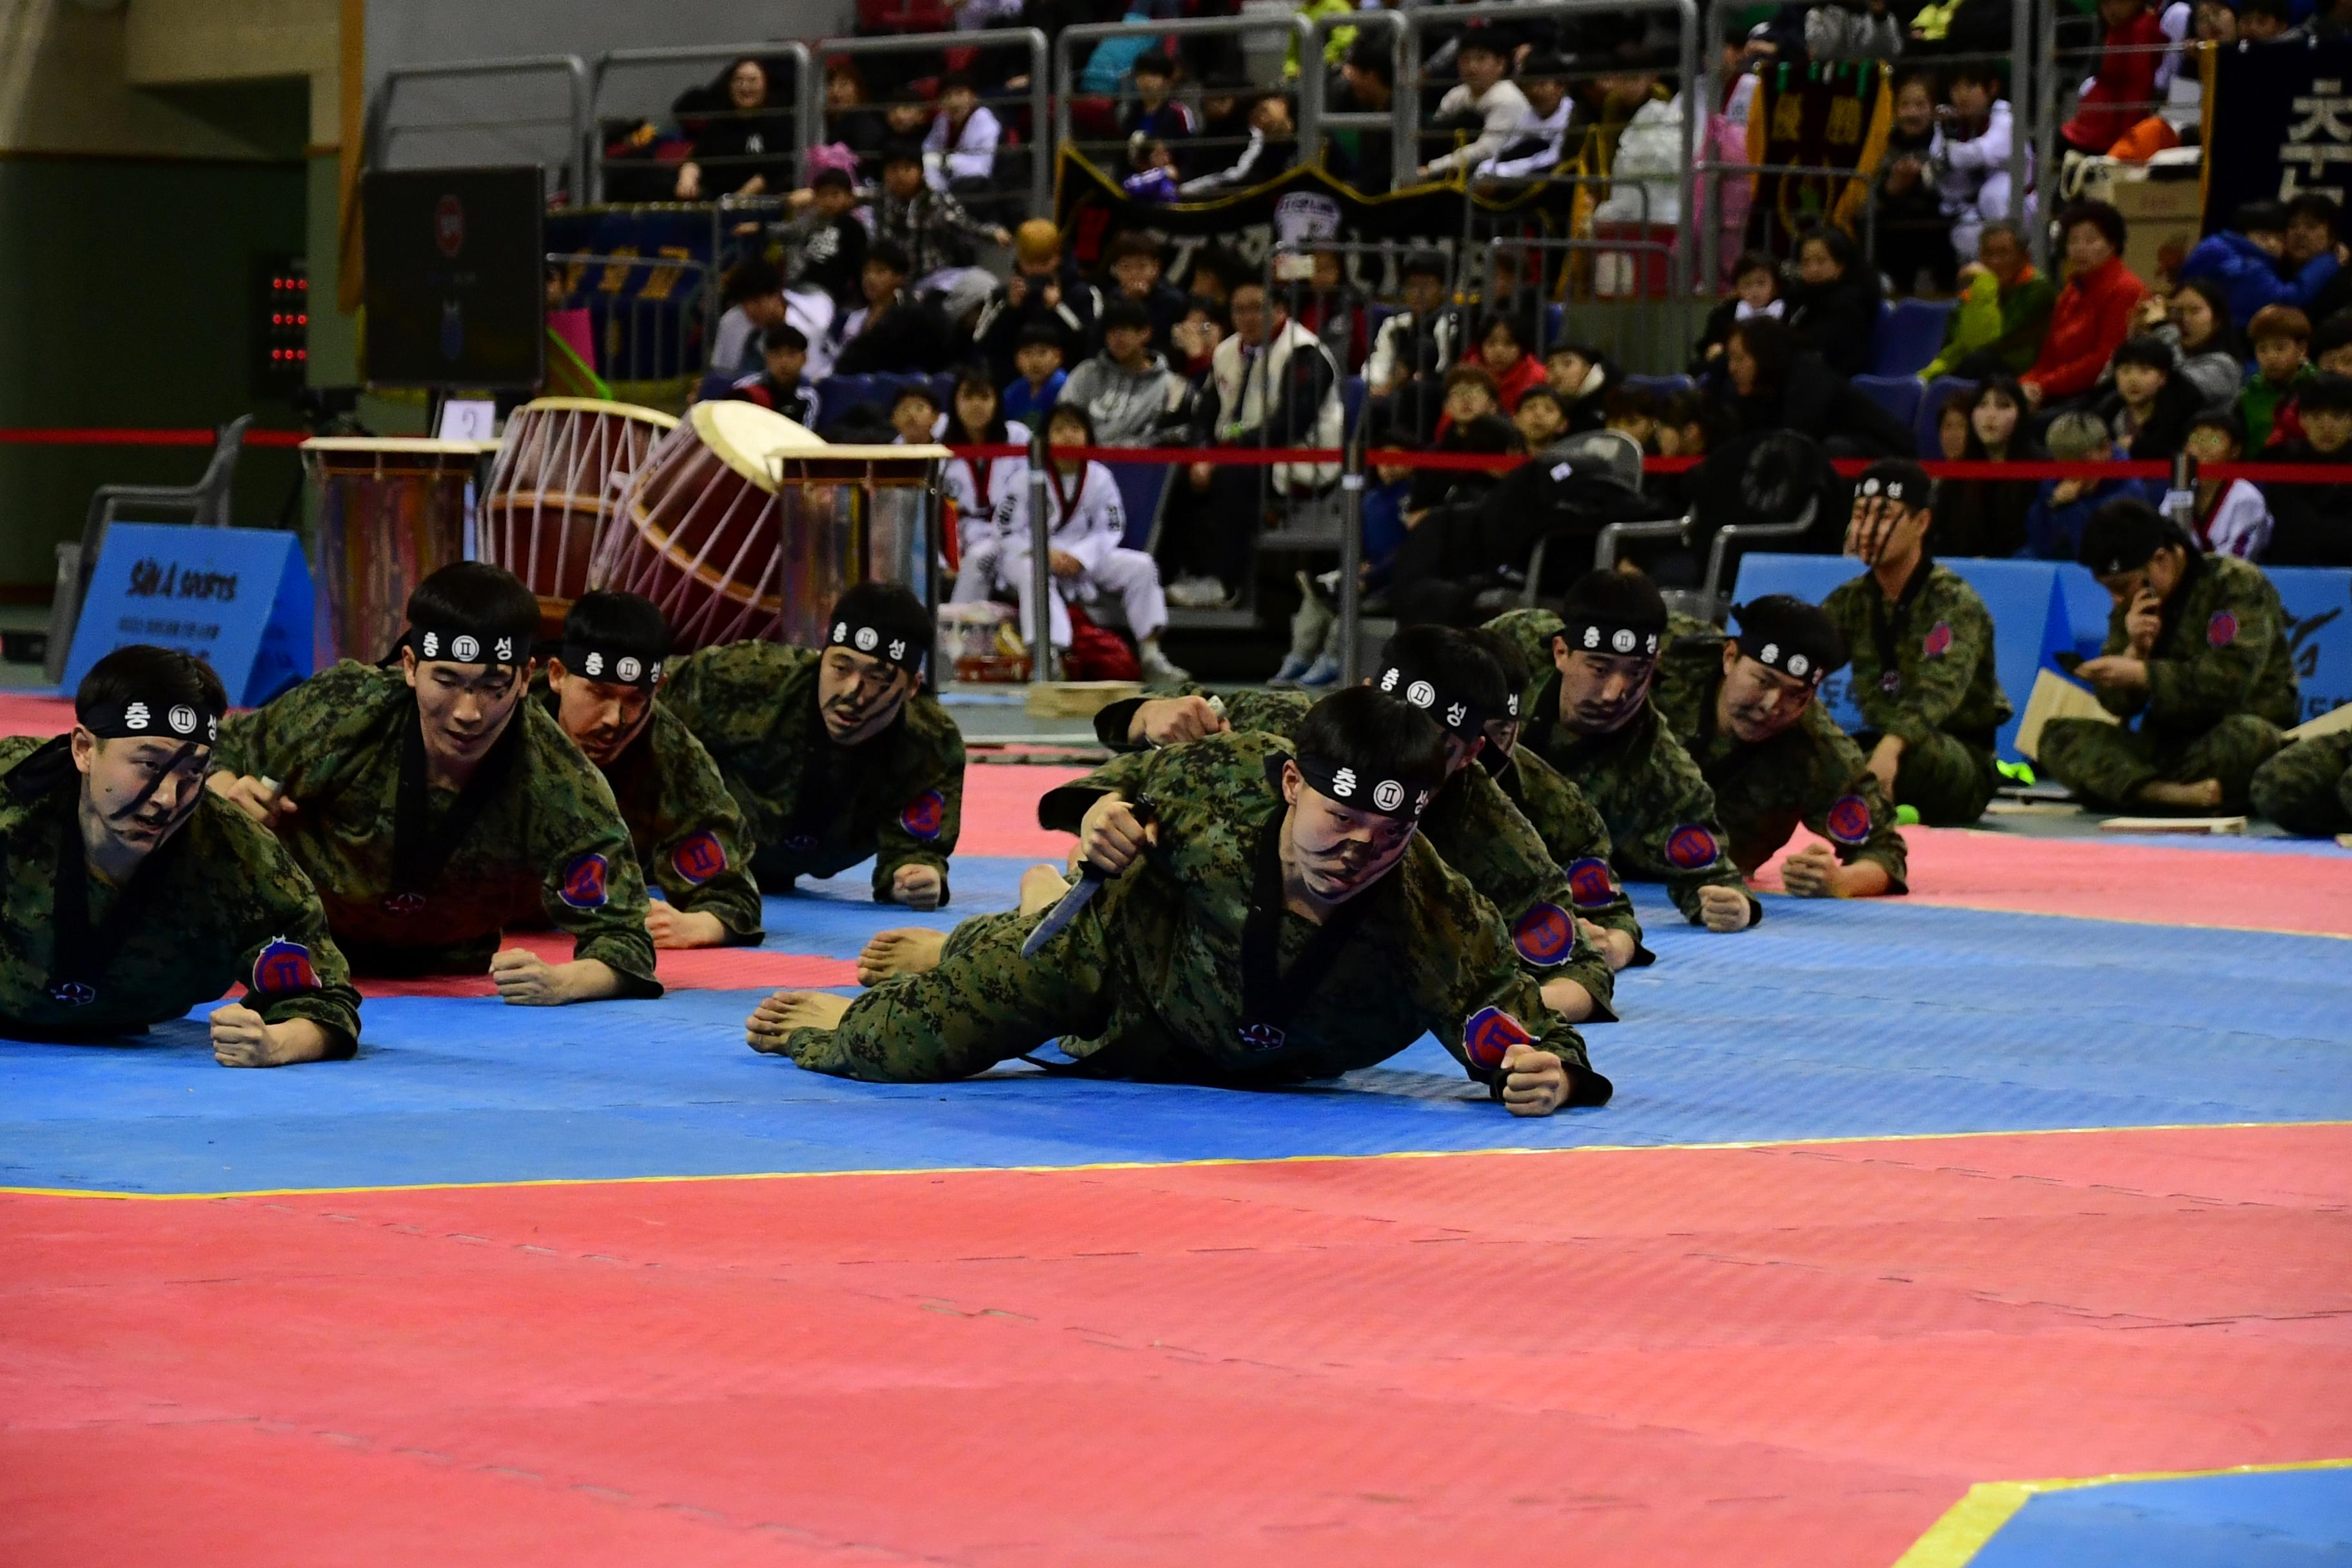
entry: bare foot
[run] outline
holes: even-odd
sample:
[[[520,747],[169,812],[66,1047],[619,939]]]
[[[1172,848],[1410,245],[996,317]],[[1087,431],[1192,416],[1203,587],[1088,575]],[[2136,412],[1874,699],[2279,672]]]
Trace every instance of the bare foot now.
[[[857,977],[862,985],[872,986],[893,975],[927,973],[939,966],[947,933],[927,928],[890,929],[875,935],[861,952],[857,961]]]
[[[1031,868],[1024,873],[1019,885],[1019,909],[1023,914],[1035,914],[1052,907],[1067,892],[1076,874],[1075,868],[1067,878],[1049,865],[1038,865]]]
[[[782,1055],[791,1032],[803,1028],[830,1029],[836,1026],[851,1005],[851,999],[823,992],[779,991],[761,1002],[747,1021],[747,1043],[753,1050]]]
[[[2217,779],[2208,778],[2188,783],[2151,782],[2142,786],[2138,793],[2138,800],[2145,805],[2175,810],[2214,811],[2222,805],[2222,787]]]

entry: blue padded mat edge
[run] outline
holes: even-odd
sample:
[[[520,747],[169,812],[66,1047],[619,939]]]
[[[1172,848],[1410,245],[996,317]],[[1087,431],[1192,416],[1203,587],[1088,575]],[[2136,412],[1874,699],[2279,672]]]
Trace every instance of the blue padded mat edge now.
[[[1970,1568],[2310,1568],[2314,1565],[2352,1563],[2352,1471],[2334,1468],[2141,1481],[2035,1494],[1975,1556]]]

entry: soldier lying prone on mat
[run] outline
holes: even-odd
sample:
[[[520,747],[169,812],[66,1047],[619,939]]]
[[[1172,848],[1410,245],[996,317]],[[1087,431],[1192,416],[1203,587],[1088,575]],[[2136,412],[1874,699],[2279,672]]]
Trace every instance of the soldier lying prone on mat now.
[[[1419,816],[1446,780],[1444,737],[1423,713],[1375,689],[1359,687],[1324,699],[1298,724],[1295,740],[1237,731],[1119,759],[1040,803],[1043,826],[1080,831],[1089,860],[1109,875],[1098,896],[1031,959],[1021,949],[1040,914],[980,916],[955,929],[935,970],[889,978],[853,1001],[820,993],[778,992],[747,1021],[749,1044],[816,1071],[886,1082],[962,1079],[1060,1037],[1083,1075],[1248,1088],[1328,1077],[1385,1060],[1430,1031],[1515,1115],[1545,1115],[1566,1104],[1604,1104],[1612,1086],[1591,1068],[1577,1032],[1545,1005],[1496,912],[1419,837]]]

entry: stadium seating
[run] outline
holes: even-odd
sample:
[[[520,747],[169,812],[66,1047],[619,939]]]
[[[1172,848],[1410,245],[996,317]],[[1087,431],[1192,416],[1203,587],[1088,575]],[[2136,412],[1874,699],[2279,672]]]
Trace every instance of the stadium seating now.
[[[1885,305],[1876,335],[1874,374],[1879,376],[1915,376],[1934,360],[1944,342],[1949,318],[1955,306],[1953,301],[1904,299]]]
[[[1926,385],[1917,406],[1916,430],[1918,450],[1924,457],[1940,456],[1937,441],[1937,427],[1941,411],[1946,402],[1958,394],[1975,390],[1978,383],[1958,377],[1939,376]]]
[[[1645,391],[1662,399],[1677,395],[1694,388],[1696,382],[1687,374],[1629,374],[1622,378],[1622,384],[1626,388]]]
[[[1915,427],[1922,395],[1921,384],[1912,375],[1865,374],[1852,377],[1852,385],[1892,414],[1906,426]]]

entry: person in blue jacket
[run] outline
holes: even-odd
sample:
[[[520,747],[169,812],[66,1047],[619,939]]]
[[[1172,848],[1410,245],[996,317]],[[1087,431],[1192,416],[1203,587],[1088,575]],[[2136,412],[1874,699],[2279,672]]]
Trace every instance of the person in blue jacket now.
[[[2182,262],[2179,276],[2183,280],[2210,277],[2225,289],[2232,321],[2242,331],[2256,311],[2270,304],[2285,304],[2310,310],[2323,291],[2335,282],[2343,267],[2335,246],[2324,247],[2298,264],[2289,257],[2287,241],[2290,216],[2286,205],[2273,199],[2244,204],[2233,214],[2228,227],[2201,240]]]

